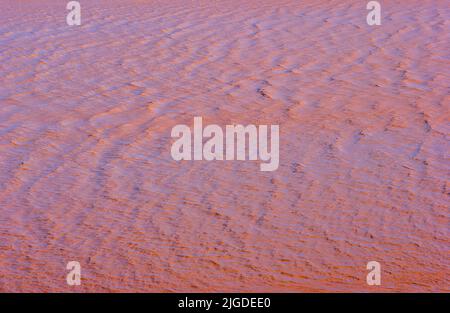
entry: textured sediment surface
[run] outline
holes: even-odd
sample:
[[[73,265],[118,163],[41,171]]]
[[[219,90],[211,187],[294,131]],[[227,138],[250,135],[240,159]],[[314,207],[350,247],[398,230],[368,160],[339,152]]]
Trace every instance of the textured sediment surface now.
[[[383,1],[381,27],[367,26],[365,1],[82,1],[82,26],[67,27],[65,1],[1,1],[0,17],[0,267],[0,291],[305,291],[449,291],[449,97],[449,1]],[[280,124],[280,168],[274,172],[259,172],[259,162],[216,161],[174,162],[170,154],[172,127],[178,124],[192,125],[193,116],[202,116],[205,124]],[[73,259],[82,265],[82,286],[72,288],[66,284],[66,264]],[[367,262],[374,260],[382,264],[382,286],[366,286]]]

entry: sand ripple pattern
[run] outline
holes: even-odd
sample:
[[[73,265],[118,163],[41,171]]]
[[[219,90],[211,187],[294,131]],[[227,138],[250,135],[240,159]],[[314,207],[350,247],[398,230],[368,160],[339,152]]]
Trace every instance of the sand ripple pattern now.
[[[448,1],[384,1],[382,27],[367,26],[365,4],[357,1],[87,1],[83,6],[82,27],[68,27],[65,22],[65,1],[2,1],[0,33],[0,291],[10,291],[315,291],[449,291],[449,77],[449,14]],[[203,116],[204,124],[279,124],[281,129],[280,166],[276,172],[260,172],[256,162],[174,162],[170,155],[170,129],[178,123],[192,124],[193,116]],[[365,285],[365,264],[374,259],[383,265],[382,286],[375,289]],[[73,259],[81,262],[83,279],[81,287],[67,287],[65,264]]]

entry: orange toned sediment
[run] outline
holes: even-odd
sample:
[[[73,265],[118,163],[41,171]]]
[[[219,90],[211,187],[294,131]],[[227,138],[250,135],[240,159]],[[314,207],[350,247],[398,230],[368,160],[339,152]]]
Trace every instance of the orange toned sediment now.
[[[303,1],[289,0],[255,1],[82,1],[82,26],[66,26],[66,1],[0,1],[0,30],[0,292],[82,291],[145,292],[167,291],[200,292],[216,291],[329,292],[356,291],[449,291],[449,227],[449,28],[450,12],[447,1],[382,1],[382,26],[368,27],[366,1]],[[194,116],[202,116],[205,124],[280,124],[280,166],[276,172],[260,172],[258,162],[174,162],[170,154],[172,126],[192,123]],[[66,264],[74,259],[82,265],[82,286],[72,288],[66,284]],[[367,262],[374,260],[382,264],[382,286],[366,286]]]

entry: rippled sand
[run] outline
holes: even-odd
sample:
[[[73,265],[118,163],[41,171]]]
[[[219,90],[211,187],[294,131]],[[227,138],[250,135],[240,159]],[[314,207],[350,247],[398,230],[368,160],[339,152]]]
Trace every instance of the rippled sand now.
[[[0,291],[30,291],[198,291],[449,291],[449,102],[449,12],[448,1],[382,1],[382,26],[370,28],[366,23],[366,1],[82,1],[82,27],[66,26],[66,1],[1,1],[0,41]],[[259,172],[259,162],[174,162],[170,154],[172,126],[193,123],[193,116],[202,116],[205,124],[280,124],[280,168],[274,172]],[[82,286],[72,288],[66,284],[66,262],[78,260],[82,267]],[[382,264],[382,286],[366,286],[366,263],[374,259]]]

